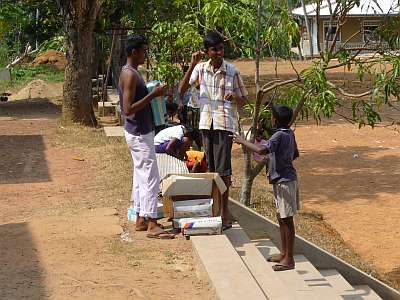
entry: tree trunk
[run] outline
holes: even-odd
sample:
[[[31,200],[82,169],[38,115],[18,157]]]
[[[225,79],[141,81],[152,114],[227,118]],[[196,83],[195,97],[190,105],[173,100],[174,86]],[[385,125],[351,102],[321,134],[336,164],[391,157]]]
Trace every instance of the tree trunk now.
[[[320,26],[320,7],[321,3],[320,0],[317,0],[316,18],[316,26],[317,30],[316,31],[317,49],[318,53],[320,53],[321,55],[320,38],[319,30]]]
[[[59,4],[63,18],[65,32],[67,36],[68,49],[67,50],[67,64],[65,70],[65,75],[63,93],[63,101],[62,116],[63,122],[67,124],[76,123],[94,126],[97,124],[92,105],[92,95],[91,70],[93,38],[93,33],[96,19],[99,9],[99,4],[97,0],[83,0],[75,1],[59,0]]]
[[[260,32],[261,22],[261,5],[262,1],[259,0],[257,6],[257,19],[256,42],[256,53],[255,57],[256,71],[255,75],[256,97],[256,102],[253,117],[251,131],[251,141],[254,142],[255,138],[255,131],[258,120],[259,113],[261,105],[262,95],[260,88],[259,68],[261,49],[262,45],[261,44]],[[251,191],[254,178],[252,169],[251,162],[252,157],[250,151],[245,150],[245,171],[244,178],[242,184],[240,198],[241,203],[247,206],[250,204],[251,196]]]
[[[113,85],[115,88],[118,87],[119,79],[120,72],[122,67],[126,61],[125,42],[126,42],[127,32],[124,30],[118,30],[117,33],[117,37],[116,37],[114,49],[112,61]]]
[[[249,206],[250,204],[251,194],[253,181],[254,179],[250,176],[246,176],[243,180],[240,195],[240,202],[246,206]],[[251,155],[250,158],[251,160]]]
[[[309,20],[308,17],[306,9],[305,2],[304,0],[301,0],[301,2],[303,10],[306,26],[309,40],[310,54],[310,55],[312,59],[314,58],[313,49],[313,44],[312,37]]]

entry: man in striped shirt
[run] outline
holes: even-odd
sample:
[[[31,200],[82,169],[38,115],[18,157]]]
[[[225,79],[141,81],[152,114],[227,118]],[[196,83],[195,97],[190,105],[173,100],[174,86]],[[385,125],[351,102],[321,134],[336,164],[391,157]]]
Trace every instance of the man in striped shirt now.
[[[230,136],[237,131],[238,125],[238,110],[246,101],[247,92],[245,88],[239,72],[235,66],[224,60],[224,38],[217,32],[209,32],[204,38],[204,52],[200,51],[192,54],[192,59],[189,68],[180,84],[179,91],[181,98],[188,88],[197,84],[200,86],[199,94],[200,114],[199,128],[202,132],[203,144],[206,154],[208,167],[209,171],[218,173],[222,178],[228,188],[223,196],[221,217],[223,222],[224,229],[230,228],[228,208],[229,187],[231,184],[231,176],[232,172],[231,159],[232,138]],[[200,62],[201,58],[205,55],[209,56],[209,60],[205,62]]]

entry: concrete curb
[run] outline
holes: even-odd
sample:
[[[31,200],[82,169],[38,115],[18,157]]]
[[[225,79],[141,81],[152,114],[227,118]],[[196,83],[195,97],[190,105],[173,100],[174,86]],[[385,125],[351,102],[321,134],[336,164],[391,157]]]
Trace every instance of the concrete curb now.
[[[344,261],[301,237],[296,235],[295,244],[295,253],[303,254],[317,269],[337,269],[344,278],[352,285],[367,285],[373,289],[379,296],[386,300],[400,300],[400,292],[394,289]],[[246,207],[233,199],[230,199],[229,204],[231,214],[237,219],[246,232],[260,234],[263,232],[267,233],[269,237],[276,245],[280,245],[280,234],[278,224]]]

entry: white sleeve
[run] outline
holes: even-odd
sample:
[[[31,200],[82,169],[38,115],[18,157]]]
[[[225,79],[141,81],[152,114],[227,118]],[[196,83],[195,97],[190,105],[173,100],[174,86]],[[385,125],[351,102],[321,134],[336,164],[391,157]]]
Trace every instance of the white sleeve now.
[[[202,67],[202,66],[201,62],[200,64],[197,64],[194,69],[191,75],[189,82],[189,83],[192,87],[199,79],[200,72]]]

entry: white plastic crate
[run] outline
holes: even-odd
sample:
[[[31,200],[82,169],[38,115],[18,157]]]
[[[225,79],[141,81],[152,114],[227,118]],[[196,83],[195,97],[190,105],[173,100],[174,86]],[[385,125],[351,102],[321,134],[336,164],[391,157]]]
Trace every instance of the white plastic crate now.
[[[196,199],[194,200],[190,200],[176,201],[173,203],[174,217],[175,219],[184,218],[207,217],[212,217],[212,211],[213,199]]]

